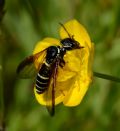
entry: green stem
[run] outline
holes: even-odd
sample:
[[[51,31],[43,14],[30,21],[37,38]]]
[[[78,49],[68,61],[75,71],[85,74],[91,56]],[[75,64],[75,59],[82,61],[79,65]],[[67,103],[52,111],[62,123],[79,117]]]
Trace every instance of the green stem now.
[[[3,76],[2,64],[2,60],[0,56],[0,118],[1,124],[0,122],[1,126],[0,128],[1,130],[0,131],[2,130],[3,131],[4,129],[4,95],[3,82],[3,78],[2,80]]]
[[[5,118],[4,114],[5,116],[4,111],[5,110],[4,103],[4,94],[3,79],[3,65],[2,67],[3,63],[3,46],[4,42],[3,37],[2,26],[2,22],[1,24],[5,11],[4,13],[4,8],[5,0],[2,0],[0,4],[0,9],[1,7],[0,14],[0,131],[5,131]]]
[[[94,76],[97,77],[104,79],[109,80],[116,82],[120,82],[120,78],[109,75],[101,73],[95,72],[93,72]]]

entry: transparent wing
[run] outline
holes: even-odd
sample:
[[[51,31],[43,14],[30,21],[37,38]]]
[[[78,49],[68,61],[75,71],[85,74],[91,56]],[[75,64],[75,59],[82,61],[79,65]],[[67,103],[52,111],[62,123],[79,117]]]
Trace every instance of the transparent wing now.
[[[19,65],[17,69],[17,73],[20,78],[33,78],[35,75],[36,77],[36,75],[42,64],[45,58],[46,54],[45,50],[46,52],[46,49],[42,51],[28,57],[23,60]],[[41,55],[42,57],[40,63],[39,61],[39,65],[38,70],[35,66],[35,62]]]
[[[53,71],[53,73],[50,80],[49,86],[46,93],[46,101],[47,103],[46,102],[47,109],[51,116],[53,116],[55,113],[55,92],[56,82],[58,67],[59,63],[59,59],[58,61],[56,61]]]

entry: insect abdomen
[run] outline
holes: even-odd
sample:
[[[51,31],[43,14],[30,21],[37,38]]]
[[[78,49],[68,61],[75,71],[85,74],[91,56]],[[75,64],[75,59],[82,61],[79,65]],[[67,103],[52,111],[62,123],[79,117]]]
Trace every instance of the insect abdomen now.
[[[48,87],[51,74],[51,70],[50,67],[46,66],[48,65],[43,64],[38,74],[37,73],[36,84],[36,91],[38,94],[42,94],[45,90],[46,92],[47,87]]]

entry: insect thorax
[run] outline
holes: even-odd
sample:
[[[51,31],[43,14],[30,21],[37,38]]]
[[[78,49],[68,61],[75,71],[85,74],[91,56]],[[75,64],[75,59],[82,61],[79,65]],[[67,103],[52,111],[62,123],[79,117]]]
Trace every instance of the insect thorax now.
[[[58,46],[50,46],[47,50],[46,59],[46,63],[49,64],[53,64],[60,53],[60,47]]]

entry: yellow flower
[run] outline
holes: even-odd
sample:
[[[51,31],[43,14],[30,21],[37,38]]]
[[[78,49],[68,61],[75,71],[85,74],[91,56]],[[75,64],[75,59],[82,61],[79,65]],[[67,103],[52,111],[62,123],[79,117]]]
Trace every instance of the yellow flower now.
[[[77,20],[74,19],[64,24],[64,26],[71,36],[77,41],[78,41],[83,48],[75,50],[69,51],[67,51],[64,57],[64,59],[66,63],[64,67],[62,68],[59,67],[58,71],[56,87],[55,88],[55,105],[56,105],[62,102],[66,106],[75,106],[79,104],[82,100],[92,80],[92,75],[93,77],[92,70],[93,58],[94,50],[94,46],[90,39],[90,38],[86,30],[85,29]],[[33,54],[35,54],[47,48],[47,47],[57,45],[61,46],[60,41],[60,40],[53,38],[46,38],[41,41],[38,42],[34,49]],[[34,90],[35,96],[38,102],[43,105],[46,105],[46,101],[44,95],[46,95],[46,92],[42,94],[38,94],[37,95],[36,90],[34,87]],[[60,30],[60,39],[68,38],[69,37],[67,33],[61,25]],[[42,63],[43,59],[42,61],[43,56],[40,56],[35,62],[36,68],[38,68],[39,63]]]

